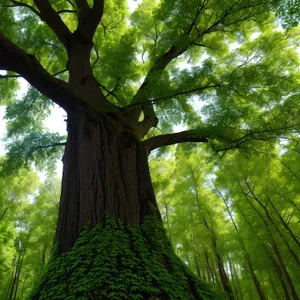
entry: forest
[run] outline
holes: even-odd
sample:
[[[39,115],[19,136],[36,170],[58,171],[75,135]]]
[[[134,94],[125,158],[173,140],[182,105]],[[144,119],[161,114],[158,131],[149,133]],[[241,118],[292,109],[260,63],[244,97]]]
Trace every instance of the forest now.
[[[269,154],[249,155],[234,153],[217,162],[211,160],[203,148],[178,148],[168,155],[162,155],[151,160],[152,177],[166,231],[177,254],[198,277],[223,289],[226,284],[232,288],[232,299],[299,299],[300,288],[299,267],[299,237],[300,197],[299,144],[279,148]],[[1,262],[0,299],[27,299],[32,289],[39,281],[42,273],[51,255],[53,238],[57,219],[60,188],[60,180],[50,175],[45,182],[39,182],[36,172],[21,171],[19,176],[1,177]]]
[[[297,0],[144,0],[138,1],[116,0],[0,0],[0,106],[6,110],[2,124],[7,128],[1,140],[5,145],[5,152],[0,158],[0,300],[104,299],[191,300],[195,299],[264,300],[298,300],[300,296],[300,71],[300,29],[298,25],[300,6]],[[55,106],[65,110],[65,134],[57,134],[55,125],[45,125]],[[63,167],[62,175],[56,168],[61,159]]]

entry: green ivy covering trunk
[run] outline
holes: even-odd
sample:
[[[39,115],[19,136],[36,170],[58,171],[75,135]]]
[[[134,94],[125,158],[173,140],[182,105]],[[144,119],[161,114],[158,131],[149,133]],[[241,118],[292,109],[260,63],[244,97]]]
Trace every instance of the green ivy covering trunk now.
[[[87,226],[80,235],[71,251],[60,256],[54,255],[47,271],[41,281],[41,285],[33,295],[31,299],[49,300],[56,299],[70,300],[74,299],[156,299],[227,299],[221,292],[213,291],[213,287],[200,283],[188,270],[184,264],[174,253],[159,222],[153,217],[148,217],[142,225],[124,227],[123,223],[107,216],[104,225],[100,224],[91,229]]]

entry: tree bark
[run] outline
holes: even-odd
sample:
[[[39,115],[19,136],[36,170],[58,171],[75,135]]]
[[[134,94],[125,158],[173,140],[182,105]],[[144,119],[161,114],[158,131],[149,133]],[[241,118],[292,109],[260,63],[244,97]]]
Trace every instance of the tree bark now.
[[[90,111],[82,111],[75,113],[69,113],[67,122],[68,138],[63,160],[64,166],[60,207],[56,238],[59,254],[64,253],[72,248],[76,239],[84,226],[88,224],[92,226],[105,222],[105,213],[122,221],[127,225],[141,224],[146,216],[151,216],[155,215],[160,218],[154,193],[151,182],[146,152],[136,136],[121,121]]]

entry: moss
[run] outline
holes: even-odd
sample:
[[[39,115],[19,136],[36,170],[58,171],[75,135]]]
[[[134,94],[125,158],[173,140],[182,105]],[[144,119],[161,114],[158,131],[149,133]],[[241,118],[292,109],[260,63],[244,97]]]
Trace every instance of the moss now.
[[[30,299],[62,299],[66,300],[77,299],[194,299],[224,299],[224,295],[215,291],[194,277],[174,253],[159,222],[153,217],[149,218],[140,226],[124,227],[121,221],[116,221],[107,216],[105,226],[98,225],[92,229],[84,228],[72,250],[61,256],[53,256],[47,271],[44,275],[39,286]]]

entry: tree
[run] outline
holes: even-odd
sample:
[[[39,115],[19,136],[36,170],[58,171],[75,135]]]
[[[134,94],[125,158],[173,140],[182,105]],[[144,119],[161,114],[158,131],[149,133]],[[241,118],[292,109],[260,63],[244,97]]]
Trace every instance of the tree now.
[[[1,216],[0,221],[0,228],[1,232],[0,237],[0,259],[1,263],[0,274],[1,281],[0,288],[0,297],[3,299],[15,299],[16,293],[17,293],[20,276],[20,272],[23,262],[26,247],[29,236],[28,223],[28,212],[31,205],[29,204],[30,200],[33,196],[38,184],[38,177],[36,173],[25,170],[21,170],[18,176],[11,176],[1,177],[0,182],[1,187],[0,202],[0,212]]]
[[[267,299],[295,299],[299,298],[300,279],[298,275],[299,259],[298,225],[299,221],[299,180],[296,162],[299,157],[298,141],[294,140],[271,153],[245,156],[235,152],[218,161],[210,159],[205,149],[198,147],[191,152],[185,147],[176,146],[176,152],[170,152],[168,158],[152,159],[150,164],[153,181],[165,226],[171,238],[176,252],[188,265],[191,270],[206,281],[213,282],[217,279],[219,284],[223,285],[225,290],[229,285],[233,299]]]
[[[282,164],[284,157],[296,157],[300,154],[294,151],[297,147],[293,149],[279,156],[277,153],[271,153],[262,160],[262,156],[251,157],[246,163],[242,160],[240,156],[236,155],[229,160],[227,162],[219,172],[218,181],[218,185],[223,188],[223,199],[227,206],[228,211],[232,219],[232,213],[236,214],[235,218],[238,222],[238,228],[235,224],[236,231],[243,232],[244,238],[240,238],[244,248],[249,250],[248,258],[259,254],[260,258],[255,260],[254,266],[256,270],[260,269],[268,274],[264,284],[266,287],[270,286],[271,273],[274,277],[273,281],[279,282],[274,294],[289,299],[299,299],[299,279],[297,275],[297,269],[299,266],[299,242],[297,231],[298,213],[294,207],[293,194],[295,193],[294,186],[296,178],[285,172],[289,164]],[[224,169],[227,169],[226,176],[226,180],[223,174]],[[251,243],[251,247],[246,246],[247,240]],[[226,183],[226,181],[231,182],[229,187]],[[290,142],[289,147],[294,146]],[[255,239],[258,243],[252,243]],[[283,189],[285,192],[284,196],[282,193]],[[282,290],[277,288],[281,286]]]
[[[143,1],[131,16],[125,0],[50,0],[1,0],[0,69],[7,71],[2,77],[1,94],[7,105],[8,135],[11,140],[5,167],[9,169],[35,161],[43,161],[56,156],[56,146],[65,145],[61,199],[55,239],[56,251],[41,284],[34,293],[33,299],[101,299],[106,298],[155,299],[197,299],[218,297],[191,274],[175,255],[164,232],[151,182],[147,159],[150,152],[160,147],[185,142],[209,143],[215,152],[234,148],[257,149],[297,131],[299,122],[298,85],[295,67],[298,63],[297,54],[292,46],[297,40],[297,30],[286,33],[276,30],[271,12],[271,2],[256,0],[201,1],[197,0],[183,1]],[[52,101],[60,106],[67,112],[67,139],[45,132],[42,122]],[[17,85],[12,81],[19,76],[25,78],[31,86],[22,100],[16,100],[13,93]],[[172,126],[183,122],[190,129],[172,134]],[[203,117],[195,107],[206,100]],[[178,66],[181,60],[191,67],[183,69]]]

